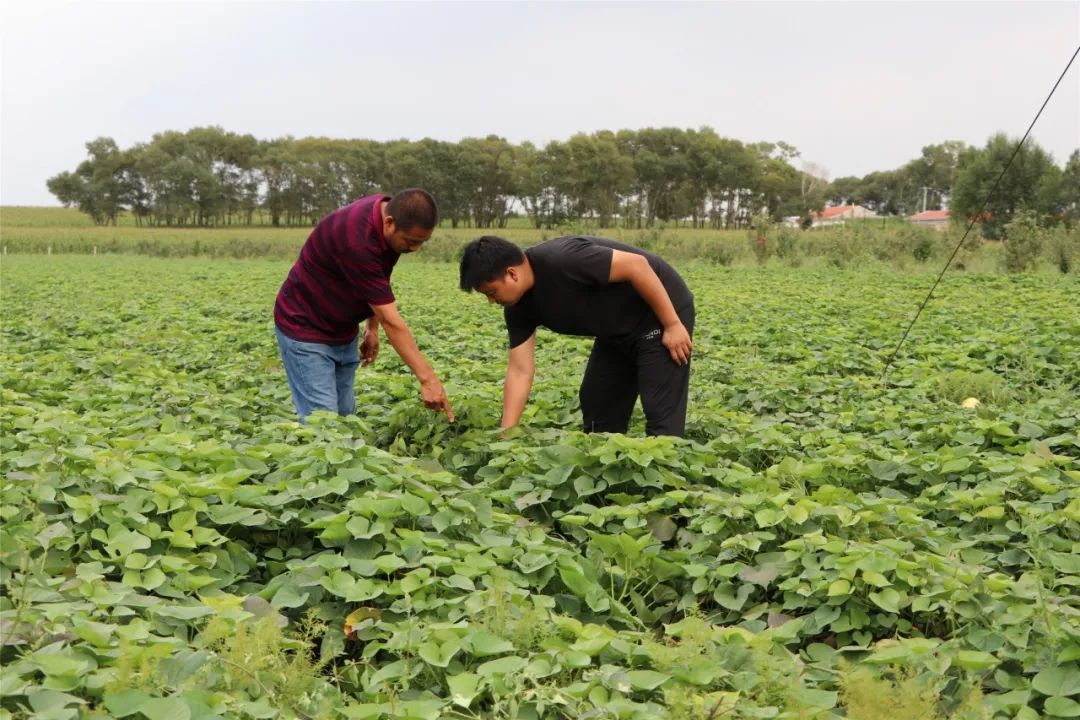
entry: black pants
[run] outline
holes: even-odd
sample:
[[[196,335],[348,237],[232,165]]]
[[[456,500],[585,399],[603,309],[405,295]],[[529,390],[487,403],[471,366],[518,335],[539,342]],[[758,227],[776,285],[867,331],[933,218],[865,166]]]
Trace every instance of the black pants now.
[[[624,342],[595,340],[579,393],[585,432],[626,432],[636,399],[640,395],[646,421],[647,435],[683,436],[685,430],[690,364],[679,366],[662,343],[662,327],[643,332],[634,338]],[[677,311],[692,337],[695,317],[693,305]]]

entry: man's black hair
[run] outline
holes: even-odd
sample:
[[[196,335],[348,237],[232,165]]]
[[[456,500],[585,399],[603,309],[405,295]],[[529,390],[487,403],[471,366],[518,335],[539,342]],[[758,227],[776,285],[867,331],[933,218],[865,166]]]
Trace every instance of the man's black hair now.
[[[402,230],[408,230],[418,227],[424,230],[432,230],[438,222],[438,211],[434,198],[427,192],[418,188],[409,188],[399,192],[392,197],[387,207],[387,212],[394,220],[396,226]]]
[[[469,243],[463,248],[460,264],[460,289],[467,292],[477,290],[480,284],[501,278],[509,267],[520,265],[525,259],[525,253],[516,245],[498,236],[483,236]]]

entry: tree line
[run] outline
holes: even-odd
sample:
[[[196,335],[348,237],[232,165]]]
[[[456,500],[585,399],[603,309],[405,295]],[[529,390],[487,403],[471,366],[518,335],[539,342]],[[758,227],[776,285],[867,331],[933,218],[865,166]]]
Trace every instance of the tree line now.
[[[100,224],[116,223],[119,214],[129,212],[139,224],[154,226],[220,226],[236,224],[309,225],[358,196],[412,186],[428,189],[437,199],[444,220],[453,226],[502,227],[516,213],[526,214],[535,227],[553,227],[588,219],[600,226],[648,227],[660,222],[703,228],[746,227],[759,215],[804,217],[828,204],[859,203],[885,215],[905,215],[951,201],[955,211],[965,211],[986,184],[984,177],[1001,166],[1000,149],[1011,141],[998,135],[981,150],[951,141],[925,147],[921,156],[897,170],[829,181],[823,167],[799,161],[799,150],[784,142],[745,143],[718,135],[713,129],[652,128],[584,133],[539,147],[529,142],[515,144],[495,135],[450,142],[431,139],[386,141],[286,137],[266,141],[212,127],[156,133],[150,141],[122,150],[112,138],[101,137],[86,143],[87,157],[74,171],[62,172],[46,181],[49,189],[63,205],[76,207]],[[1080,180],[1080,154],[1075,152],[1064,169],[1058,168],[1046,152],[1033,143],[1017,159],[1021,177],[1012,185],[1011,211],[1023,206],[1049,218],[1070,217],[1080,193],[1067,194]]]

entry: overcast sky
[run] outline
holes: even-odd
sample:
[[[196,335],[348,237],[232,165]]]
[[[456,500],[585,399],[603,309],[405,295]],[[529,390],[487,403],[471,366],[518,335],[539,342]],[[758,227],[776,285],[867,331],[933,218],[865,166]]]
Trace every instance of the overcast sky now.
[[[85,157],[84,143],[104,134],[125,148],[160,131],[210,125],[267,139],[284,135],[386,139],[431,137],[451,141],[494,133],[511,140],[539,143],[602,129],[711,126],[721,135],[747,142],[784,140],[834,178],[896,168],[919,155],[923,145],[954,139],[981,146],[997,130],[1019,138],[1080,42],[1080,2],[838,3],[624,2],[206,2],[56,3],[43,0],[1,0],[2,104],[0,111],[0,204],[57,204],[45,187],[47,177],[76,167]],[[1033,136],[1061,165],[1080,144],[1080,62],[1078,58],[1040,120]]]

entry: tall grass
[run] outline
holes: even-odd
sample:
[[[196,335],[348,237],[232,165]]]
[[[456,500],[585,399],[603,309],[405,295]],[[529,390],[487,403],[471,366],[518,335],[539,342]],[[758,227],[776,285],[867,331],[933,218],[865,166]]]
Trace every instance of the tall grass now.
[[[701,260],[723,266],[767,265],[848,268],[877,268],[901,271],[936,271],[960,241],[962,228],[953,226],[942,232],[915,226],[901,220],[872,220],[804,231],[765,223],[752,230],[718,230],[663,226],[642,229],[600,228],[585,222],[547,230],[530,227],[527,218],[515,218],[506,229],[439,226],[418,256],[419,260],[453,262],[465,244],[482,235],[495,234],[526,247],[568,233],[601,235],[654,252],[674,263]],[[306,227],[276,228],[264,225],[211,228],[156,228],[135,226],[129,217],[122,218],[116,226],[95,226],[79,211],[60,208],[0,207],[0,245],[5,253],[135,254],[162,257],[185,257],[294,259],[311,229]],[[1053,242],[1045,242],[1045,252],[1032,264],[1033,270],[1078,273],[1080,230],[1060,228],[1053,231]],[[951,266],[953,270],[985,273],[1006,270],[1001,244],[984,242],[974,235],[967,240]]]

